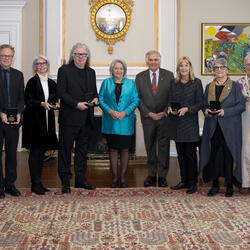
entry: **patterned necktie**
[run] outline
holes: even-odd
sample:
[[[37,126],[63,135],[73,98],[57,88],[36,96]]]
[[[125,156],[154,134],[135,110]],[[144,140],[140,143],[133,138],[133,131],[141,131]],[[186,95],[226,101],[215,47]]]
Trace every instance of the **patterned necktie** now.
[[[156,93],[156,74],[157,73],[153,72],[152,85],[152,89],[155,96]]]

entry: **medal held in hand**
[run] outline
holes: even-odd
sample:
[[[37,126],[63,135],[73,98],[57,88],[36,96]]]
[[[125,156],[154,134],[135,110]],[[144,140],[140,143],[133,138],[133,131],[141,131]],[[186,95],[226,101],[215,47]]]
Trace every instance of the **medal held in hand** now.
[[[56,105],[56,104],[58,100],[57,96],[55,95],[50,95],[48,99],[48,103],[52,106],[51,108],[55,110],[58,109],[59,109]]]
[[[93,103],[90,102],[94,99],[94,94],[91,92],[87,92],[85,95],[85,102],[88,102],[87,106],[90,107],[97,106],[99,106]]]
[[[218,110],[222,109],[221,108],[220,102],[218,101],[210,101],[210,109],[212,111],[208,113],[212,115],[216,115],[220,112]]]
[[[180,113],[178,112],[180,108],[181,110],[181,104],[178,102],[171,102],[171,106],[172,112],[171,114],[175,116],[176,116]]]
[[[9,123],[13,123],[17,122],[17,108],[9,108],[6,110],[7,120]]]

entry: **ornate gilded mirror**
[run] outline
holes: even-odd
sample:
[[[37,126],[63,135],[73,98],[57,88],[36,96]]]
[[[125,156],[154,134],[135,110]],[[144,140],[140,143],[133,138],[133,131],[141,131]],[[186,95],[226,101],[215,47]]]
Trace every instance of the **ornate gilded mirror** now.
[[[89,4],[92,5],[90,9],[91,13],[91,24],[96,34],[98,40],[102,40],[109,45],[108,49],[108,53],[111,54],[113,53],[113,44],[120,40],[125,40],[126,33],[130,26],[131,20],[131,14],[132,10],[129,5],[133,6],[133,0],[89,0]]]

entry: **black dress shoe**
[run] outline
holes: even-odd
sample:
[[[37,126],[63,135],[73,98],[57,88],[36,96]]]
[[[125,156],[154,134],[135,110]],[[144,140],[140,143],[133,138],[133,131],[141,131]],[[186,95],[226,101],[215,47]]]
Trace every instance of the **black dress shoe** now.
[[[144,182],[144,186],[147,186],[145,187],[150,186],[151,186],[155,184],[156,182],[156,177],[154,176],[148,176]]]
[[[44,184],[41,184],[42,188],[44,191],[45,192],[49,192],[51,191],[47,188],[42,185]]]
[[[187,190],[186,194],[187,193],[188,194],[192,194],[196,192],[197,190],[197,185],[191,185]]]
[[[63,185],[61,191],[63,193],[71,193],[71,190],[69,185]]]
[[[4,189],[2,188],[0,188],[0,199],[6,198],[5,197]]]
[[[227,187],[226,190],[225,197],[232,197],[234,192],[233,189],[233,187]]]
[[[42,185],[32,185],[31,187],[31,191],[36,194],[39,195],[44,195],[45,193],[44,189],[43,189]]]
[[[117,188],[119,185],[119,179],[115,180],[117,181],[112,181],[110,185],[111,188]]]
[[[209,191],[207,195],[208,196],[212,197],[212,196],[216,195],[219,191],[219,187],[212,187]]]
[[[176,185],[171,187],[171,189],[176,190],[188,188],[188,187],[185,183],[181,182]]]
[[[90,184],[86,181],[82,183],[77,183],[75,184],[75,188],[82,188],[90,190],[93,190],[97,188],[93,185],[91,184]]]
[[[120,187],[123,188],[127,188],[128,186],[127,182],[126,181],[126,180],[120,182]]]
[[[166,179],[163,177],[159,177],[158,180],[158,186],[161,187],[167,187],[168,185]]]
[[[16,197],[21,196],[21,194],[19,190],[17,189],[16,188],[13,184],[12,186],[10,186],[5,188],[5,193],[7,193],[11,195]]]

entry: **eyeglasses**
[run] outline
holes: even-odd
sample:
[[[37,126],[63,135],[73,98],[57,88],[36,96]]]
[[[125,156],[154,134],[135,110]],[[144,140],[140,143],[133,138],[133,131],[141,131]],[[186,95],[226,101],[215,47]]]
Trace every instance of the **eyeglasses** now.
[[[86,53],[74,53],[74,56],[77,57],[88,57],[88,54]]]
[[[245,67],[250,67],[250,64],[245,64]]]
[[[213,67],[214,71],[218,71],[220,68],[220,70],[224,70],[228,67],[224,66],[215,66]]]
[[[0,57],[8,59],[13,58],[13,55],[0,55]]]
[[[35,63],[36,66],[40,66],[47,65],[47,62],[43,62],[39,63]]]

